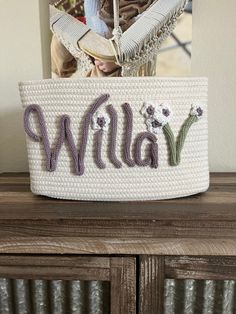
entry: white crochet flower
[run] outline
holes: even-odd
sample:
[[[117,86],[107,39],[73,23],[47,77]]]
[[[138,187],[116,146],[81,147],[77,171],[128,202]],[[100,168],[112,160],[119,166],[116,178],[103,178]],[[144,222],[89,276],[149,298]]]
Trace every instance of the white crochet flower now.
[[[170,120],[172,116],[172,114],[173,114],[171,109],[169,105],[165,103],[161,103],[163,104],[158,105],[156,109],[156,112],[154,116],[155,117],[162,121],[165,124],[167,124]]]
[[[110,118],[108,114],[104,112],[97,111],[93,116],[92,121],[92,128],[95,130],[99,130],[108,131],[109,126],[110,122]]]
[[[199,119],[202,118],[204,112],[203,108],[202,103],[198,102],[198,103],[193,104],[191,108],[190,113],[191,116],[195,116]]]
[[[146,123],[148,131],[152,133],[157,134],[161,133],[163,126],[165,125],[163,121],[161,121],[158,119],[154,117],[149,117],[151,118],[146,119]]]
[[[165,103],[155,103],[150,101],[146,101],[148,102],[145,102],[141,110],[141,114],[146,118],[154,117],[160,120],[166,124],[167,123],[168,123],[172,115],[172,111],[169,105]]]
[[[156,108],[155,108],[156,106],[157,105],[152,102],[146,101],[148,102],[144,102],[143,107],[142,105],[141,111],[140,111],[142,115],[146,118],[152,117],[155,113]]]

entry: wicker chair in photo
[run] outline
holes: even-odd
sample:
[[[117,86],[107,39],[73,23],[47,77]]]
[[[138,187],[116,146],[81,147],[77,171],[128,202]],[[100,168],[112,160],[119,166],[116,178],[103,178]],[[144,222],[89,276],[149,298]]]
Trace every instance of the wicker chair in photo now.
[[[186,0],[159,0],[154,2],[135,22],[129,29],[122,33],[119,23],[119,0],[114,0],[114,23],[113,38],[107,39],[95,33],[87,26],[71,15],[67,13],[76,11],[75,7],[67,7],[66,12],[59,11],[55,7],[51,7],[51,15],[50,24],[53,32],[63,44],[78,61],[85,71],[91,67],[91,58],[88,56],[107,61],[114,61],[122,67],[122,76],[136,76],[139,71],[141,66],[155,59],[162,43],[172,32],[175,27],[177,17],[182,13],[187,2]],[[56,6],[59,7],[63,5],[65,9],[65,3],[61,0]],[[81,4],[76,4],[76,8],[80,8]]]

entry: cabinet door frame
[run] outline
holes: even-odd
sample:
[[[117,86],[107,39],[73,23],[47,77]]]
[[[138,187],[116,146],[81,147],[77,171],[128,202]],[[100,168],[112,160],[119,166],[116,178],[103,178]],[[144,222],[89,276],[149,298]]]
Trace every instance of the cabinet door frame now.
[[[139,314],[164,314],[164,308],[165,279],[179,279],[186,280],[184,279],[207,280],[236,280],[236,256],[229,257],[223,256],[168,256],[146,255],[141,255],[139,258]]]
[[[110,294],[111,314],[122,314],[127,313],[132,314],[136,314],[136,257],[129,256],[127,257],[119,256],[115,257],[109,256],[86,256],[64,255],[60,256],[56,255],[0,255],[0,278],[16,279],[49,280],[87,280],[110,281]]]

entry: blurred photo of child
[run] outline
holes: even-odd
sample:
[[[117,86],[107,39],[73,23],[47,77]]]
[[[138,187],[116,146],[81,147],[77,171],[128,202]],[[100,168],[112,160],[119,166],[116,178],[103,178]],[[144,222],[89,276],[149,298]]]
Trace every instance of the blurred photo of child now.
[[[79,17],[80,21],[86,24],[91,30],[107,39],[111,38],[114,25],[113,12],[113,0],[83,0],[83,16]],[[53,35],[51,44],[52,66],[52,72],[59,77],[71,77],[74,73],[79,71],[76,60],[55,35]],[[119,6],[120,18],[120,26],[123,32],[129,28],[133,24],[140,14],[141,14],[156,0],[120,0]],[[93,58],[92,57],[93,66],[92,70],[89,71],[86,76],[91,77],[120,76],[121,72],[121,67],[114,62],[110,62]]]

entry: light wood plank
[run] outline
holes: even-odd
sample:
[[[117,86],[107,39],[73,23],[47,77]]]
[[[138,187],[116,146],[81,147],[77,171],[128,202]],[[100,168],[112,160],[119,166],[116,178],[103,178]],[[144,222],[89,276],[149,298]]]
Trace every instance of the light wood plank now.
[[[115,238],[86,238],[59,237],[55,238],[45,237],[35,237],[30,238],[22,237],[11,237],[4,239],[0,239],[0,253],[45,254],[122,254],[137,255],[141,254],[154,255],[209,255],[232,256],[236,255],[236,239],[226,239],[222,238],[210,239],[200,239],[202,240],[187,238],[175,239],[171,238],[153,239],[137,239]]]

